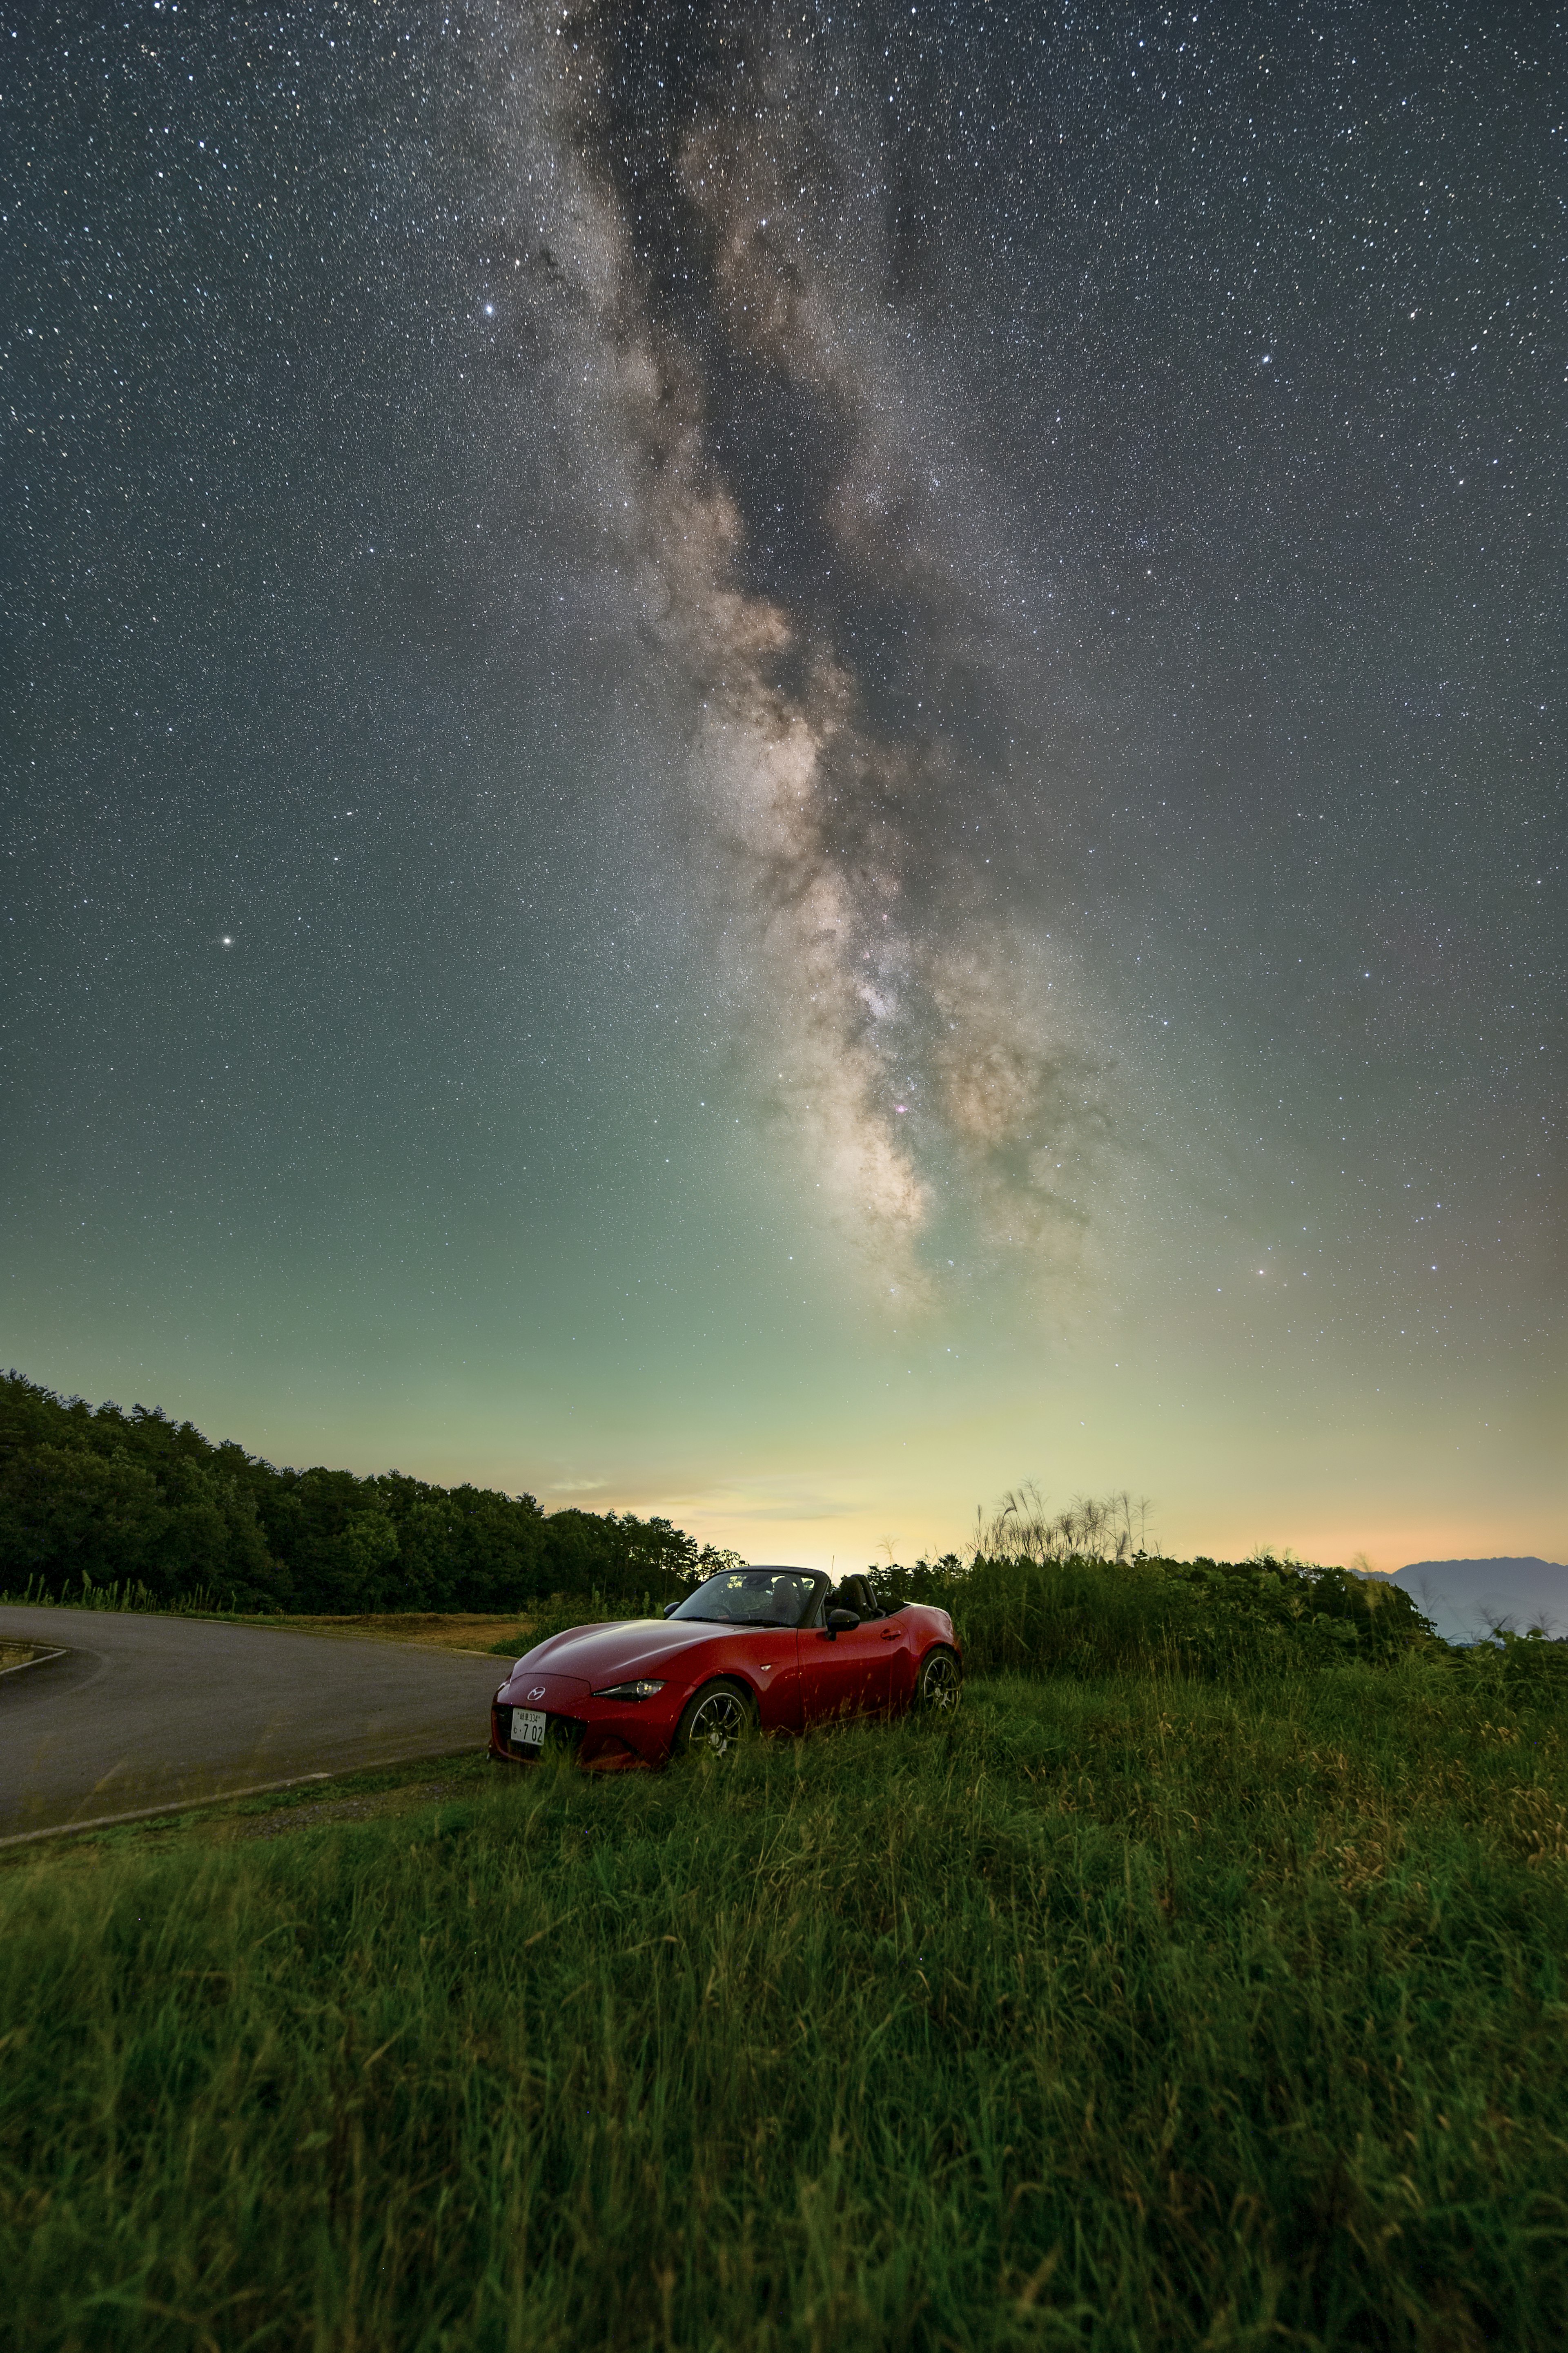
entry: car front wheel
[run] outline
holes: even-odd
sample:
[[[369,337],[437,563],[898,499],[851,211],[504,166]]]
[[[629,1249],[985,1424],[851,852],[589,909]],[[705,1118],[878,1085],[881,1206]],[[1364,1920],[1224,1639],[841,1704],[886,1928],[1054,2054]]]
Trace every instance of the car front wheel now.
[[[707,1684],[689,1701],[679,1719],[674,1746],[676,1756],[709,1756],[721,1760],[730,1758],[755,1727],[755,1708],[750,1694],[738,1682],[724,1680]]]
[[[945,1646],[939,1646],[927,1652],[921,1664],[916,1686],[915,1704],[919,1709],[935,1714],[951,1713],[958,1705],[962,1689],[962,1669],[956,1654]]]

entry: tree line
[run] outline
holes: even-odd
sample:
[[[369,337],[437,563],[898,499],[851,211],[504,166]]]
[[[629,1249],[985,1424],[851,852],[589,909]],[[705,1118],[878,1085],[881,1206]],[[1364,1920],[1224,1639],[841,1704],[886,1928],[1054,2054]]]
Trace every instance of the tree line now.
[[[155,1602],[173,1603],[204,1590],[245,1611],[323,1613],[405,1610],[509,1612],[553,1595],[597,1595],[609,1603],[668,1599],[734,1556],[704,1547],[664,1518],[542,1508],[534,1497],[466,1484],[449,1489],[395,1471],[363,1478],[343,1470],[278,1468],[233,1441],[216,1442],[158,1409],[63,1398],[14,1371],[0,1377],[0,1592],[31,1586],[58,1599],[83,1585],[141,1584]]]

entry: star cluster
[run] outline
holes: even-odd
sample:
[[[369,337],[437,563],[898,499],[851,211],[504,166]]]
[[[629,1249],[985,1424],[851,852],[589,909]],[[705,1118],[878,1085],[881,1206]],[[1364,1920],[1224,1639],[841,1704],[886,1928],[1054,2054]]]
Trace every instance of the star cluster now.
[[[1173,1531],[1220,1545],[1214,1512],[1317,1511],[1325,1546],[1363,1524],[1427,1550],[1431,1449],[1456,1528],[1523,1496],[1516,1550],[1552,1547],[1548,1436],[1561,1404],[1563,1013],[1563,203],[1568,126],[1552,23],[1537,10],[1024,10],[972,5],[193,8],[145,0],[2,19],[8,481],[10,1351],[40,1378],[148,1395],[293,1454],[407,1458],[566,1493],[587,1481],[744,1542],[747,1518],[851,1541],[879,1513],[934,1541],[1010,1479],[1163,1481]],[[1326,1502],[1310,1477],[1343,1415],[1383,1430],[1388,1480],[1350,1462]]]

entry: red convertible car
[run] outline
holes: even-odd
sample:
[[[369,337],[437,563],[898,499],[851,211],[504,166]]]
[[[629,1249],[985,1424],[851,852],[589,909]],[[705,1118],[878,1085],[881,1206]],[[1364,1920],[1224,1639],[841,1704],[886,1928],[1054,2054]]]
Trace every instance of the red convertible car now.
[[[553,1635],[520,1659],[492,1703],[489,1754],[498,1760],[537,1761],[551,1749],[569,1753],[584,1767],[620,1769],[655,1767],[683,1752],[726,1756],[752,1731],[795,1731],[846,1715],[898,1714],[914,1705],[942,1711],[957,1705],[962,1680],[961,1652],[946,1611],[910,1603],[884,1610],[865,1577],[847,1577],[837,1587],[820,1571],[758,1566],[714,1575],[667,1611],[663,1621],[638,1620],[588,1626]]]

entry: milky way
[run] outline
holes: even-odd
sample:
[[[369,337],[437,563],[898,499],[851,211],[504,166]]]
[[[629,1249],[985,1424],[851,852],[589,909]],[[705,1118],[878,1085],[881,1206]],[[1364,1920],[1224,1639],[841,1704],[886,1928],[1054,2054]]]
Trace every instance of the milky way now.
[[[501,254],[496,338],[543,332],[584,467],[576,483],[635,597],[641,638],[687,707],[691,832],[732,1018],[753,1033],[756,1062],[774,1071],[799,1149],[892,1296],[924,1291],[949,1242],[1016,1251],[1041,1280],[1077,1259],[1111,1124],[1082,1022],[1068,1013],[1072,969],[1008,887],[1005,809],[1017,701],[993,646],[1009,627],[984,593],[986,517],[938,508],[943,446],[917,351],[888,321],[895,260],[883,216],[887,164],[868,120],[795,24],[764,10],[694,38],[673,23],[661,40],[619,11],[534,16],[530,46],[508,41],[497,93],[520,174],[510,271]]]

